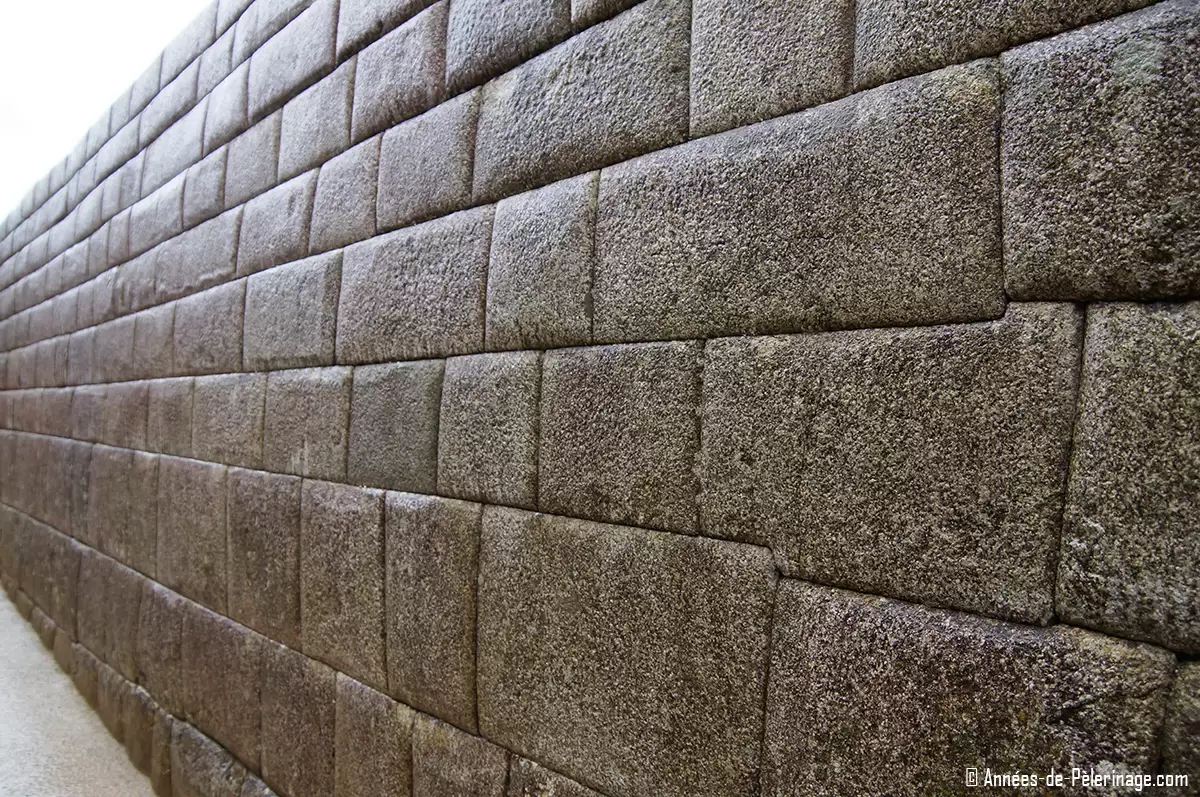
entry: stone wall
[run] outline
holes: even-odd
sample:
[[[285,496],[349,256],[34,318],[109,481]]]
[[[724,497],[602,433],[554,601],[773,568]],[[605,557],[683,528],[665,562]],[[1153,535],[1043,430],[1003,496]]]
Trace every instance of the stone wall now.
[[[0,227],[0,569],[5,587],[162,795],[664,797],[968,794],[967,770],[1034,773],[1071,772],[1188,774],[1200,794],[1200,110],[1200,11],[1195,0],[439,0],[219,0],[182,33]]]

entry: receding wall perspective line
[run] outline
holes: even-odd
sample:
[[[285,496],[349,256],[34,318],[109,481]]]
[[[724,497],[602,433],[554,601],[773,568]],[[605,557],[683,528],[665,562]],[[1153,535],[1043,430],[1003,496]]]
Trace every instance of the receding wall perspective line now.
[[[163,797],[768,797],[1098,793],[1200,794],[1200,2],[1180,0],[218,0],[185,29],[0,226],[0,582],[137,766]]]

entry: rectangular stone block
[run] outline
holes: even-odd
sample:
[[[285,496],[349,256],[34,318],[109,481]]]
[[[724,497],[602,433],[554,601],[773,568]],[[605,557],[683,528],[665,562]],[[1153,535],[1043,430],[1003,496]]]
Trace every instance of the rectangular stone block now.
[[[433,4],[436,0],[344,0],[340,3],[337,40],[337,56],[339,60],[394,28],[423,9]]]
[[[224,198],[224,185],[226,180],[227,148],[221,147],[187,170],[185,180],[183,206],[183,223],[185,229],[189,229],[220,214],[225,209]]]
[[[106,387],[102,385],[93,385],[77,388],[73,393],[71,410],[72,416],[72,437],[78,440],[87,441],[97,441],[100,436],[100,423]]]
[[[133,352],[133,375],[140,379],[170,376],[174,365],[173,346],[174,304],[169,303],[143,311],[134,315]]]
[[[172,124],[145,149],[145,159],[141,176],[141,195],[145,197],[174,178],[203,157],[204,132],[207,98],[203,98],[182,117]]]
[[[351,59],[326,77],[288,102],[283,108],[279,156],[279,178],[286,180],[319,165],[334,155],[343,151],[349,146],[351,127],[351,108],[356,77],[355,60]]]
[[[358,65],[353,87],[352,141],[359,142],[436,105],[443,100],[446,68],[446,38],[447,8],[445,3],[438,3],[409,20],[357,54]]]
[[[93,547],[106,552],[112,551],[129,518],[129,481],[133,452],[106,446],[95,446],[90,457],[87,484],[87,540]]]
[[[246,368],[263,370],[333,364],[335,354],[334,349],[342,257],[340,251],[331,254],[314,257],[250,276],[247,287],[243,360]]]
[[[183,616],[187,600],[154,581],[146,580],[142,586],[136,642],[137,683],[147,690],[166,711],[182,717],[184,711],[183,695],[182,646]]]
[[[321,479],[341,481],[345,479],[352,369],[344,367],[274,371],[268,375],[263,440],[263,467],[268,470]]]
[[[129,687],[128,682],[112,668],[100,662],[98,669],[97,686],[97,703],[96,710],[105,726],[118,744],[124,744],[124,724],[123,707]]]
[[[480,92],[472,91],[439,105],[419,116],[401,123],[383,134],[380,152],[376,219],[379,230],[390,230],[453,212],[471,204],[471,176],[477,162],[474,158]]]
[[[1033,623],[1048,623],[1053,615],[1053,578],[1078,377],[1081,317],[1071,305],[1011,304],[1004,318],[994,323],[918,329],[870,330],[774,338],[732,338],[706,344],[699,497],[702,533],[772,545],[784,573],[813,581]]]
[[[236,209],[201,224],[166,242],[158,251],[155,291],[157,301],[163,302],[188,296],[198,291],[224,283],[233,278],[236,266],[238,236],[243,210]]]
[[[96,325],[93,346],[93,380],[104,382],[116,382],[129,378],[132,372],[132,360],[134,321],[133,317],[128,316]]]
[[[479,728],[487,738],[612,794],[654,794],[662,797],[752,793],[757,785],[769,635],[777,579],[769,550],[755,547],[489,507],[484,510],[479,587]]]
[[[475,200],[488,201],[604,166],[683,141],[688,136],[690,4],[681,0],[649,0],[628,12],[588,30],[488,84],[483,91],[478,128],[473,181]]]
[[[475,647],[476,592],[481,516],[480,504],[403,493],[386,494],[386,631],[389,692],[404,703],[475,733],[476,729]]]
[[[132,686],[123,693],[123,703],[121,707],[125,749],[130,762],[140,772],[148,775],[153,749],[154,722],[156,706],[150,695],[143,688]]]
[[[171,741],[174,722],[170,714],[160,709],[155,709],[150,764],[148,775],[154,793],[160,797],[170,797],[172,793],[171,760]]]
[[[218,35],[214,44],[203,52],[199,59],[199,70],[197,80],[197,92],[198,96],[208,95],[230,74],[234,66],[232,59],[232,53],[234,38],[234,30],[228,30]]]
[[[335,64],[336,32],[338,13],[338,0],[318,0],[257,49],[251,57],[248,91],[250,119],[260,119],[287,99],[331,70]]]
[[[79,640],[99,658],[117,671],[124,678],[132,679],[137,677],[138,629],[141,596],[145,579],[112,559],[90,549],[83,549],[79,555],[78,608],[77,617]]]
[[[338,672],[336,679],[335,761],[336,765],[334,797],[385,797],[412,794],[412,731],[414,712],[408,707]]]
[[[170,778],[173,797],[242,797],[242,786],[248,776],[244,767],[219,745],[185,722],[176,721],[172,723],[170,758]]]
[[[101,441],[116,446],[141,449],[145,447],[148,397],[147,382],[128,382],[106,385],[101,421]]]
[[[242,366],[242,341],[245,279],[206,290],[179,300],[176,304],[174,327],[174,372],[179,375],[189,375],[240,371]]]
[[[162,456],[159,463],[159,508],[156,577],[164,585],[219,612],[226,611],[226,470],[224,466]]]
[[[337,358],[339,363],[360,363],[385,360],[413,359],[470,353],[482,349],[485,286],[492,211],[489,207],[459,213],[356,245],[344,250],[338,319]]]
[[[249,63],[244,63],[235,69],[215,87],[209,97],[209,105],[204,132],[204,154],[210,153],[231,140],[247,129],[249,125],[248,116],[248,87]]]
[[[267,644],[263,661],[262,692],[262,746],[261,771],[264,781],[277,792],[295,797],[326,797],[334,792],[336,687],[335,671],[321,663],[281,645]]]
[[[314,170],[281,185],[247,203],[243,216],[238,248],[238,275],[245,275],[305,257],[309,252],[308,238],[318,172]]]
[[[275,186],[278,181],[278,167],[282,122],[282,110],[259,122],[242,134],[231,140],[227,147],[227,161],[224,194],[225,207],[230,208],[242,204]]]
[[[118,315],[126,315],[148,307],[154,304],[155,290],[155,277],[159,250],[158,247],[116,267],[113,287],[115,311]]]
[[[87,650],[85,646],[76,642],[72,647],[75,657],[75,662],[73,670],[73,679],[76,689],[89,705],[95,710],[98,702],[98,696],[99,660]],[[20,592],[18,598],[23,597]]]
[[[240,63],[246,60],[276,33],[282,29],[312,4],[312,0],[266,0],[248,3],[244,0],[237,0],[243,4],[244,11],[237,20],[233,53],[234,63]]]
[[[201,377],[195,378],[193,390],[193,425],[192,450],[197,458],[236,466],[256,468],[262,464],[264,416],[267,387],[267,376],[264,372]]]
[[[1102,304],[1089,307],[1078,416],[1075,422],[1071,472],[1059,556],[1056,609],[1064,621],[1158,644],[1190,654],[1200,653],[1200,547],[1193,543],[1200,516],[1195,487],[1200,479],[1200,454],[1192,432],[1200,422],[1200,301],[1181,304]]]
[[[1006,90],[1002,147],[1006,284],[1010,294],[1019,299],[1149,299],[1200,294],[1200,152],[1192,133],[1200,122],[1200,110],[1194,102],[1200,46],[1194,3],[1169,1],[1127,16],[1013,50],[1002,57]],[[1107,0],[1106,6],[1132,6],[1131,0]]]
[[[413,794],[423,797],[503,797],[507,775],[509,754],[503,748],[430,717],[418,713],[415,720],[412,733],[412,772]]]
[[[1187,776],[1191,782],[1200,767],[1200,749],[1195,742],[1200,736],[1200,664],[1192,662],[1179,665],[1177,670],[1165,718],[1161,745],[1162,749],[1162,772]]]
[[[438,493],[475,501],[534,509],[537,503],[538,473],[538,441],[541,359],[539,352],[526,351],[450,358],[446,362],[442,387],[437,464]]]
[[[147,448],[151,451],[183,457],[191,457],[192,447],[193,378],[155,379],[148,384]]]
[[[306,480],[303,485],[300,554],[301,635],[304,653],[377,688],[385,689],[387,680],[384,645],[384,576],[383,495],[380,491]]]
[[[354,371],[350,415],[347,467],[347,480],[351,483],[383,488],[424,493],[436,493],[439,414],[444,366],[442,360],[355,367]]]
[[[969,766],[983,772],[1062,773],[1069,784],[1072,768],[1149,773],[1156,757],[1155,742],[1172,670],[1172,658],[1164,651],[1061,626],[1043,630],[786,580],[780,585],[768,696],[763,795],[858,795],[872,793],[964,793],[964,772]]]
[[[513,755],[510,762],[506,797],[524,797],[528,795],[548,794],[557,797],[603,797],[600,794],[564,776],[517,755]]]
[[[197,82],[199,71],[199,62],[193,62],[183,73],[173,77],[167,78],[160,92],[152,99],[144,110],[138,117],[138,146],[141,150],[146,148],[175,122],[195,105],[197,98]]]
[[[514,2],[491,0],[461,0],[451,4],[446,39],[446,76],[448,92],[453,94],[480,84],[527,60],[570,36],[572,30],[570,0],[521,0]]]
[[[374,236],[376,232],[376,211],[378,168],[381,136],[376,136],[331,159],[321,167],[316,188],[309,237],[309,251],[315,253],[343,247]]]
[[[800,114],[711,137],[605,169],[600,178],[595,264],[593,338],[598,342],[705,337],[868,326],[924,325],[995,318],[1003,313],[996,150],[999,91],[995,62],[978,62],[897,83]]]

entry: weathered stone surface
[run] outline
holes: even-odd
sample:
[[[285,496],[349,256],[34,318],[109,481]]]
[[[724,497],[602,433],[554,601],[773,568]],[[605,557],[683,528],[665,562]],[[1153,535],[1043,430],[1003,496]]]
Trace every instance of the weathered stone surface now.
[[[221,147],[187,170],[185,181],[183,204],[183,223],[185,229],[189,229],[220,214],[224,209],[224,187],[226,180],[227,148]]]
[[[447,3],[439,3],[419,14],[362,51],[357,57],[358,64],[353,86],[354,106],[352,125],[352,141],[360,141],[437,105],[444,97],[443,85],[446,68],[445,42],[447,19]]]
[[[265,783],[251,773],[247,773],[242,786],[240,797],[277,797],[276,793],[269,788]]]
[[[235,33],[232,29],[220,34],[212,46],[205,50],[199,59],[199,70],[197,80],[197,96],[203,96],[209,94],[230,74],[234,66],[232,59],[232,52]]]
[[[78,606],[77,621],[79,640],[99,658],[127,678],[133,679],[137,673],[137,636],[143,579],[136,573],[110,558],[89,549],[82,549],[79,558]]]
[[[156,248],[115,268],[114,295],[115,312],[120,315],[126,315],[148,307],[154,303],[155,287],[155,275],[159,250]]]
[[[854,31],[855,7],[852,0],[828,0],[816,3],[799,0],[697,0],[692,7],[691,71],[691,135],[708,135],[834,100],[848,91],[848,67],[854,56]]]
[[[752,793],[757,780],[769,630],[777,579],[769,551],[755,547],[488,507],[484,511],[479,590],[479,715],[481,732],[498,743],[612,794],[703,795]]]
[[[352,370],[346,366],[273,372],[268,375],[263,430],[263,467],[268,470],[313,478],[341,481],[345,479]]]
[[[1200,746],[1197,742],[1200,737],[1200,664],[1191,662],[1180,665],[1177,670],[1170,700],[1167,709],[1162,738],[1162,762],[1161,771],[1165,773],[1189,775],[1189,780],[1193,780],[1196,772],[1200,771]],[[1195,783],[1191,783],[1192,790],[1187,793],[1195,793]]]
[[[1149,772],[1154,765],[1154,747],[1174,661],[1167,652],[1062,626],[1042,630],[786,580],[781,584],[774,628],[763,781],[764,795],[970,793],[963,780],[966,767],[1003,772],[1069,773],[1073,767]]]
[[[1200,539],[1195,532],[1200,521],[1200,442],[1194,432],[1200,424],[1200,301],[1170,305],[1102,304],[1089,309],[1081,391],[1058,571],[1057,610],[1066,621],[1192,653],[1200,653]]]
[[[150,451],[184,457],[192,456],[193,378],[155,379],[149,383],[148,396],[147,447]]]
[[[401,123],[383,134],[380,153],[376,220],[379,230],[389,230],[452,212],[470,204],[472,171],[477,167],[476,130],[480,92],[472,91],[442,104],[417,117]]]
[[[242,341],[245,279],[206,290],[179,300],[175,307],[174,336],[174,372],[179,375],[235,372],[241,369]]]
[[[538,460],[539,507],[545,511],[625,524],[695,532],[697,478],[693,469],[700,441],[697,414],[700,401],[700,344],[693,342],[659,343],[557,350],[544,354]]]
[[[248,282],[245,311],[244,362],[248,369],[262,370],[332,364],[335,356],[334,343],[341,268],[341,253],[337,252],[290,264],[251,276]]]
[[[337,58],[342,59],[348,54],[369,43],[428,6],[433,4],[436,0],[343,0],[340,4],[337,39]]]
[[[125,448],[145,448],[148,397],[147,382],[129,382],[106,385],[105,398],[102,412],[100,441]]]
[[[439,493],[471,500],[534,509],[537,502],[539,397],[540,393],[541,358],[538,352],[526,351],[450,358],[446,362],[442,390],[437,463]]]
[[[155,572],[157,503],[157,459],[154,455],[97,445],[92,451],[88,480],[88,536],[100,550],[126,565],[152,576]]]
[[[418,713],[413,726],[412,775],[413,794],[423,797],[503,797],[508,767],[508,752],[482,738],[471,735],[436,719]]]
[[[184,609],[187,603],[185,599],[154,581],[147,580],[143,583],[136,640],[137,683],[147,690],[165,710],[177,715],[183,715],[182,626]]]
[[[76,689],[90,706],[95,709],[98,702],[98,682],[100,661],[89,652],[85,646],[76,642],[72,647],[75,655],[75,662],[73,670],[73,679]],[[28,599],[23,593],[18,593],[18,609],[22,596],[27,603]]]
[[[245,467],[258,467],[262,464],[264,414],[267,386],[267,374],[247,373],[200,377],[195,379],[193,391],[193,435],[192,450],[198,459]]]
[[[155,705],[151,697],[145,690],[132,685],[123,695],[122,716],[125,749],[130,762],[141,772],[148,774],[153,750],[154,722]]]
[[[242,134],[233,139],[227,146],[227,161],[224,194],[225,206],[230,208],[244,203],[276,185],[278,181],[278,168],[282,123],[282,110],[259,122]]]
[[[148,776],[155,794],[161,797],[172,797],[171,759],[171,743],[174,721],[170,714],[160,709],[155,709],[154,716],[151,755]]]
[[[336,683],[334,670],[321,663],[281,645],[269,644],[264,655],[262,689],[262,773],[264,781],[279,793],[295,797],[326,797],[332,794],[334,785]]]
[[[162,456],[159,462],[159,521],[156,570],[156,579],[166,586],[219,612],[226,611],[226,470],[224,466]]]
[[[238,236],[243,212],[240,207],[201,224],[168,241],[158,250],[155,292],[157,301],[163,302],[188,296],[198,291],[224,283],[232,278],[236,269]]]
[[[433,494],[436,486],[439,410],[444,365],[442,361],[422,362],[361,366],[354,369],[350,417],[347,481],[351,483],[383,488]]]
[[[474,173],[474,197],[487,201],[616,162],[685,140],[688,132],[688,84],[690,8],[684,0],[650,0],[625,14],[591,29],[486,85],[480,107]]]
[[[174,365],[173,346],[174,305],[170,303],[142,311],[134,316],[133,352],[133,375],[140,379],[146,379],[170,376]]]
[[[412,794],[412,731],[414,712],[408,707],[338,672],[336,679],[336,715],[335,752],[336,770],[335,797],[386,797]]]
[[[598,793],[568,778],[527,759],[514,755],[511,759],[506,797],[532,797],[536,795],[550,795],[554,797],[604,797]]]
[[[472,732],[476,731],[475,650],[476,586],[481,516],[480,504],[402,493],[386,494],[386,631],[389,692],[401,701]]]
[[[234,70],[215,87],[209,97],[209,107],[204,130],[204,152],[209,153],[228,142],[248,128],[248,82],[249,64],[245,63]]]
[[[303,485],[300,543],[300,590],[303,650],[306,654],[381,690],[387,683],[384,646],[384,566],[383,495],[380,491],[306,480]]]
[[[202,158],[207,98],[204,98],[180,119],[172,124],[145,149],[145,158],[141,176],[141,193],[144,198],[177,176]]]
[[[1200,124],[1200,25],[1191,2],[1167,2],[1131,15],[1011,51],[1002,58],[1006,86],[1003,131],[1005,265],[1009,293],[1019,299],[1143,299],[1200,294],[1200,148],[1194,144]]]
[[[193,107],[197,98],[197,83],[200,65],[196,61],[183,74],[167,78],[160,92],[152,99],[144,110],[138,117],[138,147],[144,149],[171,125]]]
[[[31,611],[31,615],[30,622],[36,635],[38,636],[44,647],[48,649],[52,648],[55,631],[55,627],[53,622],[40,608],[35,605]]]
[[[518,0],[512,3],[501,0],[459,0],[451,4],[446,35],[445,68],[448,93],[454,94],[479,84],[514,67],[569,36],[572,30],[570,0]]]
[[[308,237],[318,172],[312,171],[277,187],[249,202],[244,211],[238,249],[238,275],[253,273],[277,265],[305,257],[308,252]]]
[[[284,105],[279,157],[279,179],[288,179],[319,165],[330,157],[345,150],[349,146],[351,127],[351,106],[356,79],[354,58]]]
[[[236,64],[248,59],[267,41],[312,4],[312,0],[262,0],[250,3],[245,0],[235,0],[242,3],[245,8],[238,18],[235,27],[235,40],[233,48],[233,59]]]
[[[172,723],[170,759],[170,778],[173,797],[241,797],[242,784],[247,777],[246,769],[224,749],[185,722],[177,721]]]
[[[598,172],[564,181],[502,201],[496,205],[488,272],[486,338],[488,349],[552,348],[590,343],[592,314],[591,282]]]
[[[864,326],[919,325],[995,318],[1003,312],[996,147],[999,86],[994,62],[979,62],[898,83],[797,115],[696,141],[607,169],[601,174],[596,238],[594,339],[599,342],[752,334]]]
[[[258,120],[299,90],[310,84],[332,68],[335,62],[336,29],[338,13],[338,0],[318,0],[256,50],[250,60],[248,91],[250,119]]]
[[[100,324],[95,329],[93,348],[93,377],[96,381],[115,382],[128,378],[132,370],[132,355],[134,319],[129,316]]]
[[[84,384],[92,381],[93,367],[94,335],[94,328],[89,328],[72,333],[69,337],[68,344],[68,383],[75,385]]]
[[[186,27],[175,36],[163,51],[161,81],[169,81],[185,71],[189,64],[198,65],[196,59],[214,42],[218,7],[217,3],[209,3],[190,21]]]
[[[321,167],[317,183],[310,227],[309,250],[314,253],[342,247],[374,236],[376,232],[376,202],[379,155],[381,136],[376,136],[331,159]]]
[[[129,686],[125,679],[110,666],[100,662],[97,674],[97,701],[96,710],[105,726],[119,744],[124,744],[124,722],[123,705]]]

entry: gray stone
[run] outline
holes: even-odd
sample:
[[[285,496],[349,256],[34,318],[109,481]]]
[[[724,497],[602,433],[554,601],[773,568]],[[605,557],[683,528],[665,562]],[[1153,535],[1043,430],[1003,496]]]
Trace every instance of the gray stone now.
[[[100,441],[125,448],[145,449],[148,397],[147,384],[143,382],[133,382],[107,385],[105,393],[105,400],[102,413]]]
[[[512,3],[501,0],[458,0],[450,5],[445,50],[447,92],[453,94],[482,83],[525,61],[569,36],[572,31],[570,0],[518,0]]]
[[[444,365],[442,361],[422,362],[361,366],[354,369],[350,415],[347,481],[351,483],[383,488],[434,494],[436,486],[439,410]]]
[[[79,555],[77,630],[79,641],[124,677],[133,679],[137,674],[138,634],[140,603],[144,580],[141,576],[110,558],[85,547]]]
[[[246,769],[230,753],[185,722],[176,721],[172,723],[170,758],[170,779],[173,797],[241,797],[242,784],[247,777]]]
[[[89,460],[87,503],[87,543],[97,549],[110,554],[114,546],[113,541],[123,530],[129,518],[129,481],[132,452],[101,445],[95,447]]]
[[[93,655],[80,643],[74,643],[72,647],[75,659],[72,677],[77,691],[92,708],[96,708],[98,700],[98,694],[99,660]],[[22,593],[17,593],[17,606],[19,613],[23,603],[30,611],[32,607],[28,605],[28,598]],[[22,616],[26,616],[27,612],[21,612]]]
[[[279,154],[279,179],[286,180],[320,164],[349,146],[351,123],[351,106],[356,79],[354,61],[351,60],[286,104],[282,111],[282,124]]]
[[[151,753],[148,776],[155,794],[161,797],[172,797],[171,761],[171,743],[174,721],[170,714],[157,708],[154,713]]]
[[[265,43],[312,4],[312,0],[258,0],[246,5],[245,12],[240,15],[235,26],[235,40],[233,50],[234,63],[240,63],[250,58]]]
[[[130,247],[129,228],[132,216],[132,210],[126,209],[119,213],[110,220],[110,227],[108,235],[105,269],[112,264],[124,261],[129,255]]]
[[[71,411],[72,417],[72,437],[78,440],[89,441],[93,442],[99,439],[100,433],[99,425],[105,388],[101,386],[87,386],[76,389],[73,394]]]
[[[138,771],[148,775],[152,753],[155,705],[149,694],[137,686],[133,686],[124,693],[122,709],[122,719],[124,730],[124,742],[127,755],[130,761]]]
[[[1194,432],[1200,425],[1200,302],[1161,305],[1105,304],[1089,308],[1082,381],[1058,571],[1056,609],[1065,621],[1195,654],[1200,652],[1200,537],[1195,533],[1200,520],[1200,442]]]
[[[162,456],[159,461],[158,527],[156,577],[162,584],[216,611],[224,612],[226,603],[226,470],[224,466]]]
[[[179,375],[230,372],[240,371],[242,363],[242,338],[245,280],[239,280],[178,300],[175,309],[174,342],[174,372]]]
[[[148,307],[154,304],[155,290],[155,273],[157,269],[157,260],[160,249],[156,248],[120,265],[115,268],[114,291],[115,310],[118,315],[127,315]]]
[[[536,797],[540,795],[548,795],[552,797],[602,797],[604,796],[545,767],[513,754],[510,764],[506,797]]]
[[[476,157],[476,123],[479,105],[479,91],[473,91],[446,102],[419,116],[402,123],[384,133],[381,146],[376,219],[380,230],[393,229],[452,212],[470,204],[472,171],[478,164]]]
[[[386,631],[389,692],[405,703],[470,731],[476,732],[475,634],[476,596],[481,509],[480,504],[402,493],[386,494]]]
[[[227,147],[227,160],[224,190],[224,207],[231,208],[244,203],[276,185],[278,181],[278,165],[282,124],[282,110],[259,122],[242,134],[231,140]]]
[[[486,344],[491,349],[551,348],[586,344],[591,340],[592,307],[591,286],[598,172],[561,182],[499,202],[496,207],[489,262],[487,293]]]
[[[246,11],[254,4],[253,0],[218,0],[217,7],[216,32],[218,36],[235,29],[235,25]],[[302,1],[294,4],[303,7]]]
[[[182,209],[186,175],[181,173],[190,163],[182,166],[175,176],[151,194],[133,205],[130,212],[129,255],[136,256],[146,252],[158,244],[180,234],[183,230]]]
[[[539,352],[526,351],[450,358],[446,363],[442,391],[437,464],[439,493],[470,500],[535,509],[537,504],[538,437],[541,360]]]
[[[474,197],[485,202],[684,141],[688,133],[688,92],[690,4],[682,0],[651,0],[614,19],[588,30],[488,84],[483,91],[478,128],[474,175]]]
[[[691,65],[691,135],[708,135],[827,102],[847,93],[848,67],[855,55],[854,32],[855,8],[853,0],[829,0],[815,3],[802,0],[697,0],[693,6]]]
[[[372,41],[435,2],[435,0],[341,0],[337,34],[337,56],[339,60]]]
[[[479,728],[487,738],[614,795],[650,794],[672,797],[753,793],[757,785],[770,626],[777,580],[769,551],[762,548],[489,507],[484,510],[479,587]]]
[[[1015,625],[786,580],[780,586],[768,693],[763,795],[970,794],[977,790],[964,786],[964,771],[1062,773],[1069,780],[1072,768],[1133,772],[1152,772],[1156,759],[1155,743],[1173,667],[1172,657],[1164,651],[1063,626],[1044,629]]]
[[[315,253],[343,247],[373,237],[376,233],[376,212],[378,167],[381,136],[376,136],[331,159],[321,167],[317,184],[310,228],[309,251]]]
[[[1162,772],[1179,775],[1189,775],[1192,780],[1200,769],[1200,715],[1200,663],[1191,662],[1181,664],[1177,669],[1170,702],[1167,709],[1162,738]],[[1196,784],[1191,783],[1191,789],[1180,793],[1193,794],[1197,792]]]
[[[147,447],[150,451],[184,457],[192,456],[193,378],[155,379],[149,383],[148,394]]]
[[[264,662],[262,688],[262,777],[276,792],[294,797],[327,797],[332,794],[334,785],[336,683],[334,670],[284,646],[271,644],[267,646]]]
[[[697,478],[693,466],[699,449],[700,343],[669,342],[549,351],[543,359],[538,467],[539,507],[545,511],[605,521],[695,533]]]
[[[183,223],[185,229],[189,229],[220,214],[224,208],[224,186],[226,179],[226,163],[227,149],[221,147],[187,170],[185,181],[183,204]]]
[[[335,797],[388,797],[412,794],[411,740],[414,712],[408,707],[340,673],[336,677],[336,709],[335,754],[336,768]]]
[[[346,366],[271,372],[268,376],[264,416],[262,465],[267,470],[341,482],[345,479],[352,370]]]
[[[313,4],[257,49],[251,57],[248,90],[250,119],[258,120],[296,93],[332,69],[335,63],[336,30],[338,14],[338,0],[316,0]],[[235,43],[235,57],[239,46]]]
[[[357,55],[358,64],[353,86],[354,106],[352,125],[352,140],[358,142],[433,107],[443,100],[446,68],[446,46],[447,4],[438,3],[392,31]]]
[[[197,377],[194,382],[193,393],[192,452],[199,459],[244,467],[258,468],[262,463],[264,416],[268,378],[266,373],[246,373]]]
[[[161,67],[161,55],[159,53],[132,85],[130,93],[129,114],[131,118],[141,112],[160,89]],[[68,175],[72,174],[78,166],[73,167],[68,163]]]
[[[214,88],[209,97],[208,115],[206,119],[204,133],[204,153],[210,153],[231,140],[247,129],[248,125],[247,101],[249,64],[243,64],[234,70]]]
[[[171,376],[174,362],[173,346],[174,305],[169,303],[137,313],[134,317],[134,328],[132,354],[133,360],[133,375],[141,379]]]
[[[97,704],[96,708],[100,718],[118,744],[124,744],[124,725],[123,706],[129,685],[114,669],[102,663],[98,667]]]
[[[314,170],[289,181],[252,200],[245,206],[238,248],[238,276],[256,272],[287,262],[301,259],[308,254],[308,237],[318,172]]]
[[[265,783],[251,773],[247,773],[242,786],[240,797],[277,797],[276,793],[269,788]]]
[[[210,94],[233,70],[232,51],[235,34],[233,30],[229,30],[224,33],[200,56],[197,83],[197,96],[204,96]]]
[[[163,51],[161,70],[161,82],[170,81],[183,72],[189,64],[196,65],[198,57],[214,42],[218,3],[210,2],[173,38]]]
[[[176,121],[192,108],[197,100],[197,82],[199,70],[199,62],[194,62],[186,71],[174,78],[167,78],[168,81],[138,117],[138,146],[142,149],[146,148]]]
[[[300,554],[301,635],[304,653],[377,688],[384,689],[387,681],[384,644],[384,567],[383,495],[380,491],[306,480],[303,485]]]
[[[864,326],[901,326],[979,320],[1001,316],[1004,306],[1000,249],[996,145],[999,86],[994,62],[979,62],[894,84],[807,112],[704,139],[603,170],[600,181],[596,238],[594,339],[598,342],[756,334]]]
[[[247,286],[243,361],[247,369],[262,370],[333,364],[335,352],[334,346],[342,254],[338,252],[290,264],[251,276]]]
[[[412,784],[414,797],[503,797],[507,774],[509,753],[504,749],[433,718],[418,714],[415,720],[412,733]]]
[[[1019,299],[1147,299],[1200,294],[1200,149],[1195,143],[1200,124],[1200,25],[1192,2],[1165,2],[1141,12],[1014,50],[1003,56],[1005,91],[1003,139],[1005,265],[1009,293]]]
[[[207,98],[198,103],[194,108],[168,128],[145,149],[145,159],[141,176],[141,195],[145,197],[178,175],[182,174],[189,166],[201,160],[203,153],[204,132]]]
[[[116,382],[127,378],[132,372],[132,362],[134,319],[131,315],[98,325],[95,329],[93,348],[93,376],[96,381],[107,382]]]
[[[442,218],[355,245],[344,251],[338,319],[337,358],[340,363],[359,363],[384,360],[424,358],[478,352],[483,344],[485,286],[492,211],[483,207]]]
[[[236,270],[237,245],[242,213],[240,207],[201,224],[168,241],[158,250],[155,292],[157,301],[161,302],[188,296],[198,291],[224,283],[232,278]]]
[[[182,627],[185,599],[154,581],[147,580],[143,583],[136,640],[137,683],[147,690],[166,711],[178,715],[183,715]]]

